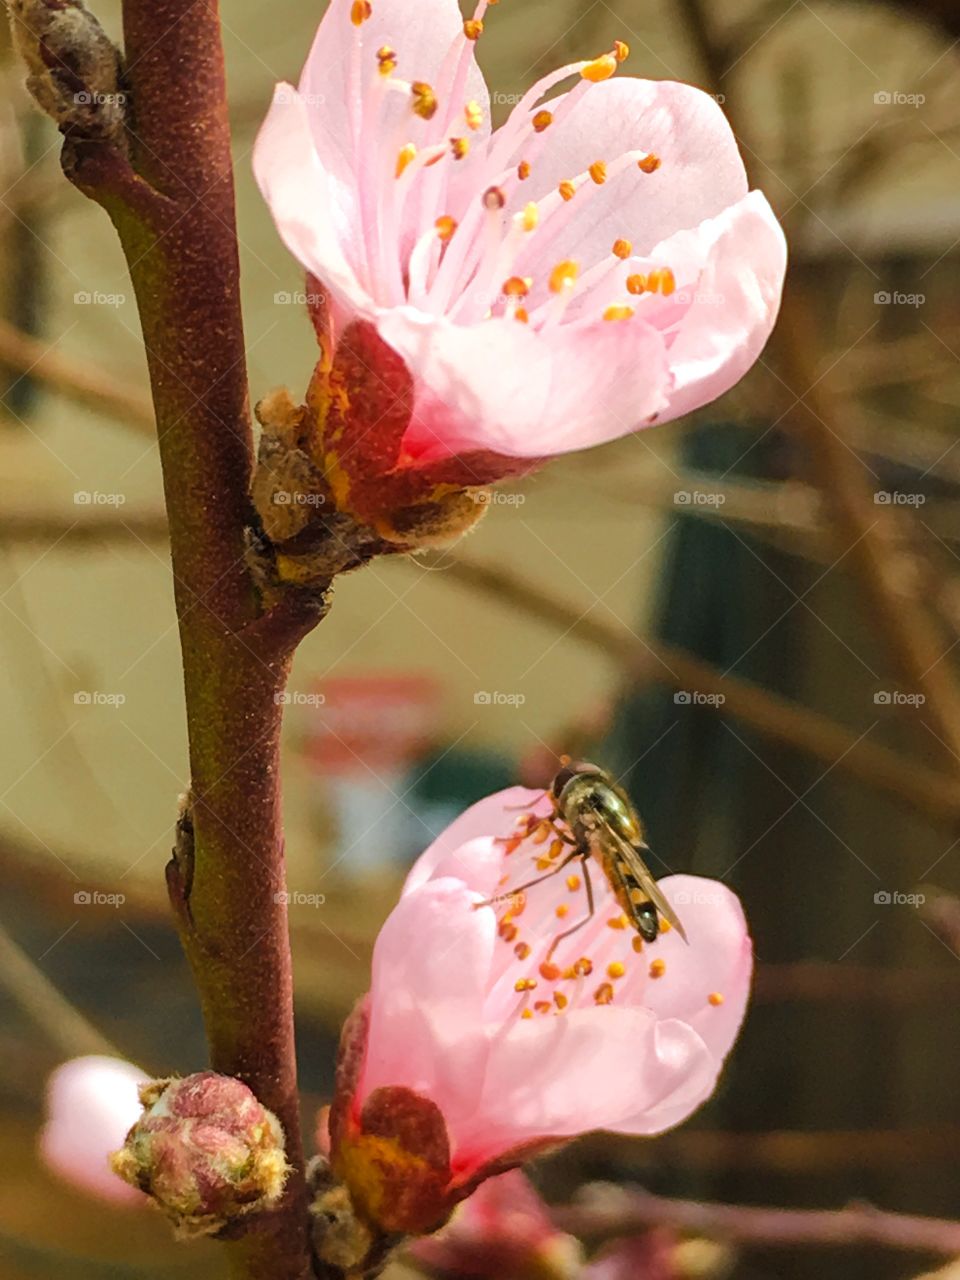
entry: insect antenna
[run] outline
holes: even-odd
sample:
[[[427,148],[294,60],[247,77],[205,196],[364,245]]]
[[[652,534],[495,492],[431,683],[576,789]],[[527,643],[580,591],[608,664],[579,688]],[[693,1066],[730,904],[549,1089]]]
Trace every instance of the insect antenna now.
[[[556,937],[551,944],[546,957],[546,963],[548,963],[560,942],[576,933],[592,919],[595,913],[593,889],[587,859],[583,859],[583,873],[588,905],[588,914],[576,924]]]

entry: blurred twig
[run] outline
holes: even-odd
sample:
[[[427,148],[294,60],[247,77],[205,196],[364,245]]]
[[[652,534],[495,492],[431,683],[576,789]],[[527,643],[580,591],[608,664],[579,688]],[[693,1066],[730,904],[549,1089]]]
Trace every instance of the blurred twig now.
[[[591,1244],[660,1226],[687,1234],[703,1235],[737,1243],[791,1248],[872,1245],[901,1251],[950,1256],[960,1254],[960,1222],[887,1212],[866,1204],[853,1204],[841,1210],[812,1210],[757,1207],[675,1200],[638,1190],[624,1190],[607,1184],[585,1188],[585,1201],[551,1211],[557,1226]]]

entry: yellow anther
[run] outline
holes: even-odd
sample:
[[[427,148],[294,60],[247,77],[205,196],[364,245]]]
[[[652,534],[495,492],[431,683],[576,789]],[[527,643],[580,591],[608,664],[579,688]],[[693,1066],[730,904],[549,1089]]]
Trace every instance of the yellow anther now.
[[[539,208],[536,202],[530,202],[525,205],[522,215],[522,226],[525,231],[533,231],[537,226],[539,222]]]
[[[625,974],[626,970],[624,965],[619,962],[611,962],[607,967],[607,976],[615,980],[622,978]]]
[[[537,1013],[544,1015],[550,1012],[553,1006],[547,1001],[538,1001],[534,1003],[534,1008]]]
[[[455,137],[450,139],[451,151],[455,159],[459,160],[464,158],[468,154],[469,148],[469,140],[462,137]]]
[[[568,1005],[568,999],[562,992],[556,991],[553,996],[554,1002],[558,1010],[562,1010]]]
[[[553,116],[551,112],[545,109],[541,109],[532,117],[532,125],[535,132],[540,133],[547,129],[553,121]]]
[[[564,201],[570,201],[576,193],[576,187],[572,181],[564,180],[559,184],[558,191]]]
[[[425,82],[416,81],[411,84],[411,92],[413,100],[413,112],[423,119],[430,120],[435,115],[438,105],[436,94],[430,85]]]
[[[359,27],[372,16],[372,6],[369,0],[354,0],[351,6],[350,17],[353,25]]]
[[[531,950],[530,945],[525,942],[519,942],[514,948],[514,954],[518,959],[523,960],[529,956]]]
[[[593,962],[587,957],[581,957],[575,963],[573,967],[573,971],[576,976],[589,976],[593,970]]]
[[[607,172],[605,163],[602,161],[597,161],[589,166],[589,174],[593,181],[598,185],[602,185],[606,180]]]
[[[577,262],[566,260],[559,263],[552,269],[549,280],[549,288],[551,292],[558,294],[573,288],[579,269]]]
[[[463,27],[463,33],[468,40],[475,41],[479,38],[483,31],[484,27],[482,20],[472,19],[464,20]]]
[[[608,926],[613,929],[622,930],[627,928],[628,922],[626,916],[622,914],[612,918],[607,921]]]
[[[649,969],[649,974],[652,979],[658,979],[663,976],[666,970],[665,960],[657,959],[651,962]]]
[[[632,242],[622,238],[616,240],[612,247],[612,253],[617,257],[621,259],[626,259],[632,254]]]
[[[449,241],[457,230],[458,222],[449,215],[444,215],[436,219],[435,226],[438,237],[441,241],[445,243]],[[507,852],[513,851],[508,848]],[[521,843],[517,840],[517,844]]]
[[[595,1003],[599,1005],[606,1005],[612,1003],[614,996],[614,991],[611,984],[605,982],[598,987],[594,995]]]
[[[529,1008],[524,1008],[521,1013],[520,1017],[528,1020],[533,1018],[533,1011]]]
[[[566,883],[568,888],[571,892],[576,892],[581,886],[581,881],[578,875],[571,875],[567,877]]]
[[[660,292],[667,297],[675,291],[676,285],[674,274],[670,268],[656,268],[648,274],[646,284],[648,289],[652,292]]]
[[[483,115],[481,105],[474,100],[472,100],[465,105],[464,112],[466,122],[468,127],[472,130],[476,130],[481,127],[483,120]]]
[[[591,82],[599,82],[608,79],[616,72],[618,63],[616,56],[612,54],[604,54],[585,65],[581,70],[581,77]]]
[[[482,202],[484,207],[489,210],[498,210],[503,208],[506,203],[506,196],[502,189],[496,186],[492,186],[487,188],[482,197]]]
[[[389,76],[396,68],[397,63],[395,51],[390,47],[385,45],[378,49],[376,55],[379,69],[379,73],[383,76]]]
[[[569,912],[568,904],[562,903],[555,908],[555,915],[562,920]]]
[[[642,274],[637,273],[628,276],[626,281],[627,289],[630,294],[637,295],[644,293],[646,286],[646,277]]]
[[[527,179],[530,175],[531,169],[530,163],[524,160],[519,163],[517,170],[518,179],[522,181]]]
[[[529,323],[529,314],[525,307],[517,307],[514,313],[514,319],[519,322],[524,323]]]
[[[395,171],[395,175],[398,179],[417,154],[417,147],[412,143],[408,143],[401,148],[398,154]]]
[[[539,967],[539,973],[546,981],[557,981],[561,976],[561,970],[557,965],[547,962],[542,962]]]
[[[514,990],[518,993],[536,989],[537,984],[535,980],[528,978],[522,978],[515,981]]]
[[[524,297],[528,295],[532,280],[529,278],[523,278],[516,276],[512,276],[503,283],[502,291],[505,296],[512,297]],[[553,853],[553,849],[551,845],[551,856]]]
[[[660,933],[667,933],[673,928],[668,919],[661,917],[659,921],[659,929]]]
[[[724,1002],[725,998],[722,993],[716,992],[712,992],[708,997],[709,1004],[714,1007],[720,1007]]]
[[[633,951],[639,954],[643,950],[644,944],[643,939],[636,935],[632,940],[632,947]]]
[[[629,45],[620,39],[614,41],[613,50],[613,55],[618,63],[624,62],[629,55],[630,51]]]
[[[498,933],[505,942],[511,943],[516,939],[518,932],[518,928],[516,924],[506,921],[501,923],[498,929]]]
[[[649,174],[654,172],[661,167],[661,161],[659,157],[652,153],[638,160],[638,168],[643,172]]]
[[[633,316],[634,312],[634,308],[624,305],[612,305],[607,307],[603,314],[604,321],[619,321],[626,320]]]

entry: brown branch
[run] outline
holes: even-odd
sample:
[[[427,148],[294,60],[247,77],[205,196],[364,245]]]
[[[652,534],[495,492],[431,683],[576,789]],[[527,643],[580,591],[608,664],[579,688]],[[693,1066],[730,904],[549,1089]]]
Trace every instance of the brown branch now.
[[[585,1187],[585,1202],[551,1210],[555,1225],[591,1244],[644,1231],[654,1227],[664,1227],[683,1234],[705,1236],[744,1245],[786,1248],[870,1245],[899,1251],[945,1256],[960,1255],[960,1222],[883,1211],[868,1204],[854,1204],[839,1210],[812,1210],[757,1207],[675,1200],[638,1190],[624,1191],[614,1187]]]
[[[737,677],[721,674],[709,664],[655,638],[641,639],[623,627],[595,619],[529,581],[461,555],[456,561],[445,556],[442,571],[454,580],[489,593],[508,606],[521,609],[560,629],[563,636],[590,643],[619,664],[631,679],[658,683],[677,690],[694,690],[708,694],[722,694],[724,702],[713,709],[732,716],[768,738],[788,744],[922,812],[926,817],[952,825],[960,819],[960,788],[952,778],[918,764],[843,727],[827,717]]]
[[[153,435],[155,431],[154,414],[148,398],[133,388],[124,387],[95,366],[60,354],[46,341],[28,335],[0,318],[0,366],[44,384],[48,389],[76,403],[120,420],[142,433]]]

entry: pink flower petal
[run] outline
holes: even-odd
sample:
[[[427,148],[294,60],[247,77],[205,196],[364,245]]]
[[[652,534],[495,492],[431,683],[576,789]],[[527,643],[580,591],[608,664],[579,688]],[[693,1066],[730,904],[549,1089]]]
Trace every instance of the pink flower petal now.
[[[119,1204],[145,1203],[145,1197],[114,1174],[107,1164],[109,1154],[121,1147],[128,1131],[142,1113],[137,1090],[148,1078],[140,1069],[124,1061],[104,1056],[88,1056],[71,1060],[60,1067],[51,1075],[47,1088],[47,1121],[39,1140],[41,1156],[51,1169],[71,1184],[98,1198]]]

